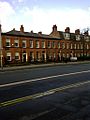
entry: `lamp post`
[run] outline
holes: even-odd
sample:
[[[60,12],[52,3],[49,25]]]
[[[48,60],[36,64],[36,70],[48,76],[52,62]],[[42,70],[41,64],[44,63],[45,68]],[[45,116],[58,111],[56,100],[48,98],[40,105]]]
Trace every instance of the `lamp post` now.
[[[2,48],[2,44],[1,31],[1,23],[0,25],[0,59],[1,65],[1,69],[3,69],[3,59]]]

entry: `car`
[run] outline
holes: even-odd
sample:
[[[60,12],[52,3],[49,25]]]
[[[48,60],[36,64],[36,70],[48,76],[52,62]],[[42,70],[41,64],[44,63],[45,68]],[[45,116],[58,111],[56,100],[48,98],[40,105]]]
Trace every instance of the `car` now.
[[[77,57],[70,57],[70,61],[77,61]]]

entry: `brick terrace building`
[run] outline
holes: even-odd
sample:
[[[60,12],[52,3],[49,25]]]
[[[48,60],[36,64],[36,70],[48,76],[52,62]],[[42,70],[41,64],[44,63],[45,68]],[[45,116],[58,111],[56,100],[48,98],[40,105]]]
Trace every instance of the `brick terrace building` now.
[[[79,29],[75,30],[75,33],[70,33],[70,29],[71,28],[67,27],[64,32],[60,31],[57,31],[57,26],[53,24],[52,31],[49,35],[42,34],[42,32],[37,33],[33,33],[33,31],[29,32],[25,32],[24,29],[23,25],[21,25],[20,30],[21,31],[18,31],[14,29],[10,31],[5,33],[1,33],[2,43],[2,47],[3,61],[4,63],[2,64],[10,63],[14,63],[31,62],[35,62],[35,61],[39,62],[58,61],[56,62],[61,61],[65,59],[69,59],[71,56],[75,56],[79,58],[83,56],[85,56],[90,57],[90,36],[88,35],[88,31],[86,31],[83,35],[81,34]]]

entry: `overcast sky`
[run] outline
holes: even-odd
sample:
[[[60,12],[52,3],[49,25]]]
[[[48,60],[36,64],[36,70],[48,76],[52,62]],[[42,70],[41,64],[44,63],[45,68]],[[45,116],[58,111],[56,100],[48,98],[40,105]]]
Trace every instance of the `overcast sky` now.
[[[67,27],[70,27],[70,31],[74,33],[75,29],[80,29],[82,30],[84,28],[90,27],[90,0],[0,0],[0,22],[2,25],[2,31],[9,31],[13,29],[14,27],[17,31],[18,30],[20,29],[20,25],[23,25],[25,29],[26,32],[30,32],[32,30],[35,32],[43,31],[41,33],[48,34],[52,31],[52,27],[55,23],[56,24],[59,31],[65,31],[63,30]]]

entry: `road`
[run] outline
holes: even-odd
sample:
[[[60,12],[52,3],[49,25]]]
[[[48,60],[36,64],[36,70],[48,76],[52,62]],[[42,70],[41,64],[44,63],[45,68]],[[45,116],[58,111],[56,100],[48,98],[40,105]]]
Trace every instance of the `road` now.
[[[85,120],[83,119],[88,120],[90,119],[90,71],[90,64],[79,64],[75,65],[57,66],[56,66],[44,68],[28,69],[24,70],[10,71],[0,72],[0,120],[33,120],[33,119],[37,120],[37,119],[41,120],[45,119],[52,120],[78,120],[76,119]]]

